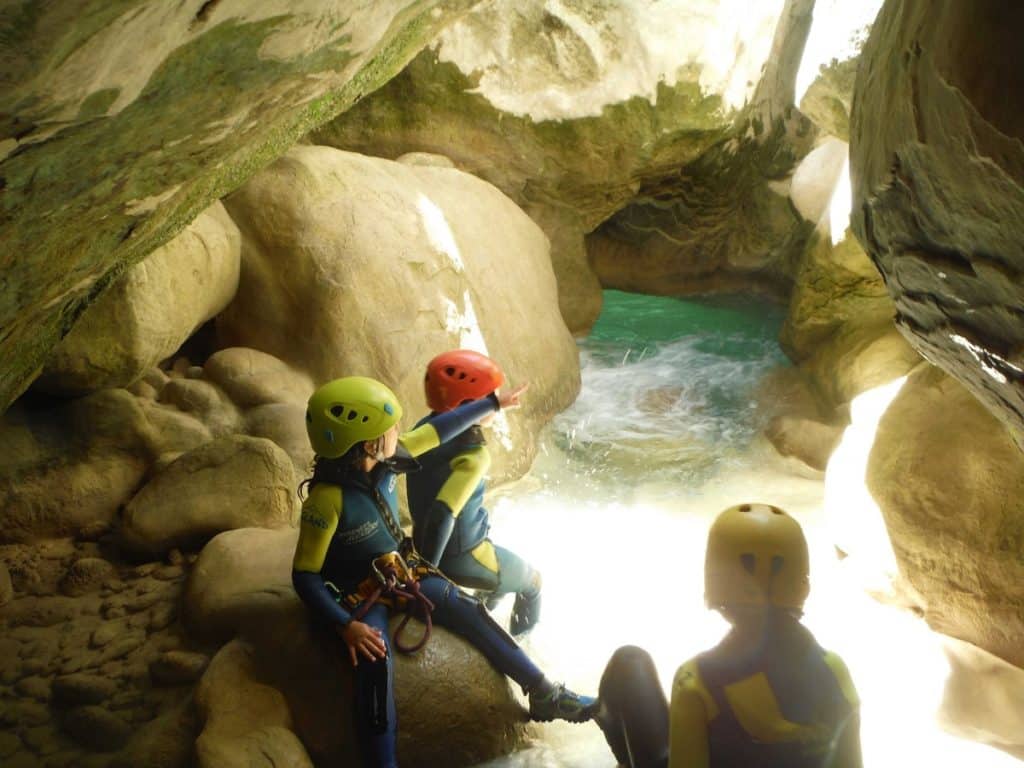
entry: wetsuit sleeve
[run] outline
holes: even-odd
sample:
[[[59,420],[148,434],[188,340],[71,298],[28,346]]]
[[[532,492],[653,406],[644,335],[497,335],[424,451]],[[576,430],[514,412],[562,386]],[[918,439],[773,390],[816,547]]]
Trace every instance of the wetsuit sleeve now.
[[[850,708],[848,715],[839,725],[840,729],[836,736],[834,752],[831,759],[826,764],[828,768],[862,768],[863,763],[860,742],[860,731],[859,712],[860,700],[848,669],[840,657],[833,652],[826,652],[825,661],[832,672]]]
[[[321,573],[332,538],[340,520],[342,505],[341,489],[337,486],[321,484],[313,488],[302,509],[299,536],[293,561],[292,583],[297,593],[310,610],[320,618],[332,624],[347,625],[352,619],[351,615],[337,602],[325,583]]]
[[[680,667],[676,674],[672,690],[670,710],[670,731],[669,768],[709,768],[710,761],[707,731],[708,722],[718,713],[712,698],[701,680],[696,661],[692,660]]]
[[[482,480],[490,464],[490,455],[483,446],[458,453],[449,463],[450,473],[432,503],[424,522],[420,552],[432,565],[437,566],[455,527],[455,520],[462,511],[465,505]]]
[[[452,410],[435,416],[418,427],[400,436],[399,440],[411,456],[418,456],[457,436],[486,416],[500,408],[497,398],[493,393],[486,397],[463,404]]]

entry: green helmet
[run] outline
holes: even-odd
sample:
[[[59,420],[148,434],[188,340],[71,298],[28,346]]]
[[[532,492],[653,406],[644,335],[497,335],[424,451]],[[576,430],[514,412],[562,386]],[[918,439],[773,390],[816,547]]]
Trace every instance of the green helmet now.
[[[375,439],[383,435],[402,418],[402,409],[394,393],[379,381],[365,377],[346,377],[328,382],[317,389],[309,399],[306,415],[307,432],[313,449],[319,456],[330,459],[341,457],[358,443]]]
[[[716,519],[709,532],[705,565],[705,597],[708,607],[714,609],[735,606],[770,606],[800,611],[809,591],[809,560],[807,543],[799,523],[781,508],[765,504],[743,504],[726,509]]]

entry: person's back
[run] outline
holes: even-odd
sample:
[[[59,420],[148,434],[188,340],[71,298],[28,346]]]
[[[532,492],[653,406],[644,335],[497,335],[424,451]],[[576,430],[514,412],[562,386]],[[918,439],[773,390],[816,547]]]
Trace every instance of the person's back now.
[[[723,511],[710,529],[705,564],[705,599],[708,607],[718,611],[732,624],[732,630],[718,646],[682,664],[676,675],[668,708],[652,660],[641,648],[620,648],[609,663],[601,682],[599,722],[618,761],[632,768],[806,768],[860,768],[859,702],[850,676],[840,657],[823,649],[799,620],[809,590],[807,545],[798,523],[780,508],[762,504],[743,504]]]
[[[686,761],[685,755],[695,753],[690,731],[694,730],[693,720],[703,715],[701,726],[706,731],[707,765],[717,768],[760,766],[767,768],[815,768],[856,764],[838,759],[841,753],[850,751],[850,745],[842,743],[844,734],[857,735],[857,696],[842,659],[818,645],[811,633],[791,614],[775,610],[754,625],[738,625],[716,648],[701,654],[680,667],[673,683],[671,720],[680,746],[678,759],[671,760],[670,766],[700,764]]]

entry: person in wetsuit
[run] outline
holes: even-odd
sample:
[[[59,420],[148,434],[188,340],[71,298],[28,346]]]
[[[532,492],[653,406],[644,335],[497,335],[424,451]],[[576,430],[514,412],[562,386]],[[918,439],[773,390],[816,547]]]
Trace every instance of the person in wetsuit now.
[[[779,507],[763,504],[742,504],[723,511],[709,532],[705,569],[705,591],[707,607],[719,611],[733,626],[719,645],[684,663],[675,674],[670,705],[665,700],[651,656],[640,648],[629,646],[616,650],[600,682],[598,713],[594,716],[620,764],[635,768],[862,768],[859,735],[859,700],[849,672],[839,656],[822,648],[799,620],[809,590],[807,545],[799,524]]]
[[[381,569],[397,562],[419,576],[405,579],[433,604],[432,620],[469,640],[497,669],[517,682],[528,696],[532,719],[582,722],[590,718],[594,699],[574,693],[548,679],[477,600],[422,562],[400,528],[396,502],[397,475],[416,463],[411,458],[452,439],[499,407],[516,407],[521,390],[472,401],[406,434],[397,432],[403,410],[393,392],[378,380],[349,376],[323,385],[311,396],[306,414],[307,432],[316,456],[312,477],[303,484],[309,492],[302,506],[299,536],[293,563],[293,587],[317,619],[337,632],[345,642],[354,671],[355,721],[364,765],[385,768],[395,767],[396,717],[393,690],[392,642],[387,633],[389,614],[399,606],[399,598],[375,594],[386,581]]]
[[[425,558],[458,584],[487,592],[492,604],[508,593],[516,594],[509,627],[512,636],[518,636],[530,630],[540,618],[541,578],[539,572],[515,553],[493,543],[489,537],[489,515],[483,504],[486,474],[491,461],[482,429],[493,417],[493,412],[450,441],[418,458],[423,469],[407,477],[410,510],[413,520],[413,536],[417,549]],[[431,410],[416,426],[433,423],[464,403],[491,395],[503,384],[504,376],[499,366],[487,356],[470,350],[453,350],[437,356],[428,364],[424,384],[427,403]]]

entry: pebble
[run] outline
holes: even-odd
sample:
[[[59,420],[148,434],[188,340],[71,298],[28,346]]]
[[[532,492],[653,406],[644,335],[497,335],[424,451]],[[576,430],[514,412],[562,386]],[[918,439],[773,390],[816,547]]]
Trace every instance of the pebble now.
[[[140,613],[136,613],[129,618],[128,626],[135,629],[144,629],[149,626],[151,619],[151,614],[144,612]]]
[[[6,731],[0,731],[0,758],[5,758],[12,755],[22,747],[22,742],[17,734]]]
[[[52,685],[52,696],[55,706],[68,707],[101,703],[116,693],[117,686],[114,681],[100,676],[81,673],[62,676],[57,678]]]
[[[128,739],[131,733],[131,726],[122,718],[100,706],[82,706],[68,711],[63,719],[62,725],[65,731],[80,744],[102,752],[113,751],[121,747]]]
[[[155,606],[150,613],[149,629],[155,632],[166,628],[174,622],[177,616],[177,607],[172,601]]]
[[[14,591],[8,567],[4,563],[0,562],[0,606],[6,605],[14,598]]]
[[[36,700],[45,702],[49,700],[51,696],[51,680],[37,676],[29,676],[18,681],[15,685],[15,690],[20,694]]]
[[[11,722],[24,726],[42,725],[50,720],[51,714],[47,706],[39,702],[28,699],[20,699],[12,702],[5,715],[5,719],[9,718]]]
[[[60,584],[60,588],[63,593],[70,596],[80,596],[99,589],[105,583],[116,577],[116,570],[112,563],[100,558],[90,557],[84,557],[75,561],[70,567]]]
[[[52,725],[48,724],[27,729],[22,735],[24,742],[37,754],[43,756],[55,753],[60,749],[59,737]]]
[[[102,664],[122,658],[138,648],[145,642],[146,637],[145,633],[138,630],[132,630],[131,632],[121,635],[103,648],[98,659],[98,664]]]
[[[90,638],[90,646],[94,648],[99,648],[104,646],[111,642],[114,638],[124,632],[125,628],[124,624],[119,622],[108,622],[99,626],[92,634]]]
[[[167,555],[167,560],[170,565],[181,566],[185,564],[185,558],[180,549],[173,547]]]
[[[23,751],[11,756],[4,764],[4,768],[38,768],[38,758],[34,753]]]
[[[180,579],[184,574],[184,568],[180,565],[165,565],[154,571],[153,576],[157,579],[164,581],[170,581]]]
[[[83,654],[79,654],[67,658],[63,661],[60,667],[60,673],[64,675],[75,673],[88,666],[88,658]]]
[[[149,668],[151,678],[155,684],[166,685],[181,685],[195,682],[201,677],[209,662],[209,658],[204,654],[186,651],[167,651],[151,664]]]

